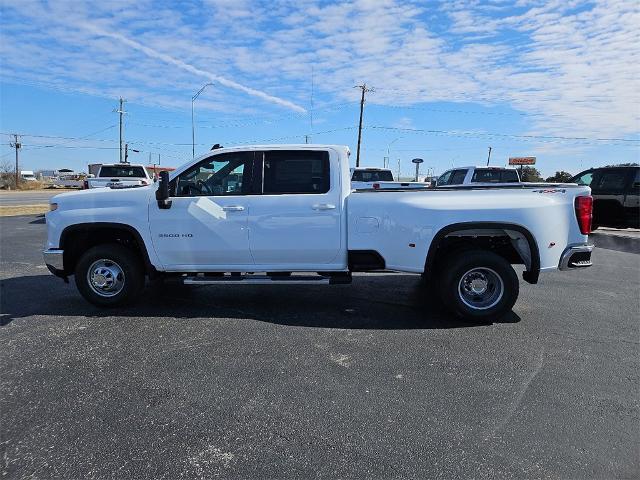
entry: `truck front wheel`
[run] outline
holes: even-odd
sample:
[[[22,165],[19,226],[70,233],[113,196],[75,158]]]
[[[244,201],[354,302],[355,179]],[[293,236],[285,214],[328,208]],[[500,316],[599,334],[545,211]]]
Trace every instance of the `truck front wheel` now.
[[[75,280],[78,290],[86,300],[95,305],[103,307],[113,307],[126,304],[135,299],[144,287],[144,272],[140,261],[133,251],[121,245],[115,244],[106,244],[93,247],[83,254],[78,261],[75,270]]]
[[[441,297],[444,305],[460,317],[476,321],[483,321],[497,319],[501,317],[511,310],[518,297],[519,291],[519,281],[516,273],[507,260],[493,252],[482,250],[460,250],[451,255],[451,259],[442,270]]]

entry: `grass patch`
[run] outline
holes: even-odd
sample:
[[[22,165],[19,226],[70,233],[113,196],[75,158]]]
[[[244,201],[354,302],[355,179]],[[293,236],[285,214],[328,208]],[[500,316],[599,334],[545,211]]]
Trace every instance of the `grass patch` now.
[[[6,206],[0,206],[0,216],[11,216],[28,215],[41,214],[45,213],[49,211],[49,204],[39,204],[37,205],[28,205]]]

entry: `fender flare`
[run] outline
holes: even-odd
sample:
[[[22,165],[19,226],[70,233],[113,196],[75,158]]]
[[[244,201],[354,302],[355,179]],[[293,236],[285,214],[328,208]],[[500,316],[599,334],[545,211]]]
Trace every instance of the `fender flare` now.
[[[93,222],[89,223],[82,223],[70,225],[64,228],[60,236],[59,248],[66,251],[66,243],[69,236],[77,232],[89,232],[103,229],[122,230],[132,235],[141,251],[146,272],[152,274],[157,272],[156,267],[152,264],[148,253],[147,246],[142,236],[137,229],[127,224],[112,222]]]
[[[436,259],[436,252],[441,241],[449,234],[455,231],[466,230],[491,229],[497,229],[512,230],[522,234],[527,241],[531,254],[531,268],[522,273],[523,279],[529,283],[533,284],[537,283],[540,272],[540,258],[539,249],[536,241],[531,232],[521,225],[499,222],[463,222],[445,226],[434,235],[429,248],[425,262],[425,275],[429,277]]]

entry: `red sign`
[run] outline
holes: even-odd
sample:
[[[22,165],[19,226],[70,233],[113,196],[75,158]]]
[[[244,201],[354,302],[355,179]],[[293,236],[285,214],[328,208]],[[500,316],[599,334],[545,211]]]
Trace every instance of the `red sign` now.
[[[536,162],[536,157],[510,157],[509,160],[509,165],[534,165]]]

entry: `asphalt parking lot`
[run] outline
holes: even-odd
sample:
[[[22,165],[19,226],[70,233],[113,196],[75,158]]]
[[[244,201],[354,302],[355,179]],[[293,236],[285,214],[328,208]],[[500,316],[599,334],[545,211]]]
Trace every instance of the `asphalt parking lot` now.
[[[66,284],[49,274],[39,257],[46,229],[40,216],[0,217],[0,436],[0,467],[4,478],[444,478],[637,478],[640,471],[639,374],[640,256],[622,244],[595,249],[595,267],[581,271],[544,274],[538,286],[521,283],[521,295],[512,315],[490,324],[476,325],[460,322],[431,303],[417,276],[358,274],[351,286],[196,287],[147,288],[140,304],[126,309],[100,310],[84,302],[72,284]]]

